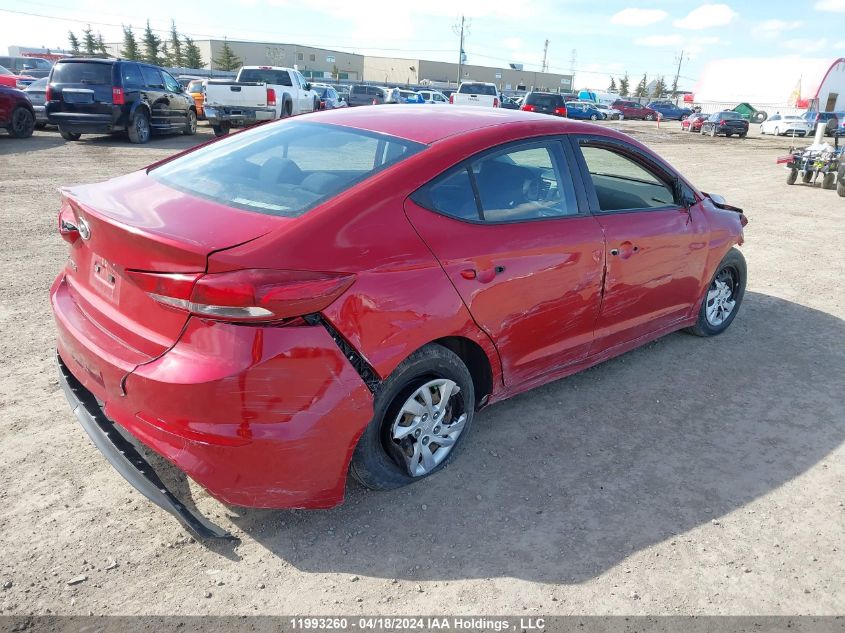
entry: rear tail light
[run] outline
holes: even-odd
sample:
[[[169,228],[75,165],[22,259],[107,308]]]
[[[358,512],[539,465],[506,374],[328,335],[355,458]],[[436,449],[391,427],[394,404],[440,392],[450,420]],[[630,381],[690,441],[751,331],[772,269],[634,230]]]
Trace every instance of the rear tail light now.
[[[249,269],[222,273],[168,274],[126,270],[126,276],[158,302],[202,317],[226,321],[249,322],[272,322],[322,311],[351,286],[355,275],[346,274],[300,271],[260,269]]]
[[[558,107],[554,109],[554,114],[565,117],[567,116],[567,109],[564,107]]]
[[[320,102],[319,109],[324,110],[326,107],[326,101],[324,100],[320,100]]]
[[[726,125],[726,121],[724,120],[719,120],[718,123],[719,126],[723,126]]]
[[[493,107],[499,107],[499,99],[496,97],[494,97],[493,103]]]
[[[48,83],[46,87],[45,96],[45,101],[51,101],[52,99],[52,93],[50,84]]]
[[[266,88],[266,100],[268,106],[276,106],[276,94],[274,88]]]
[[[535,107],[533,105],[529,104],[525,104],[521,106],[521,110],[531,112],[535,111]]]
[[[450,104],[454,104],[454,94],[453,94],[449,96],[449,102]]]
[[[112,88],[112,100],[114,105],[125,105],[125,97],[123,89],[116,86]]]

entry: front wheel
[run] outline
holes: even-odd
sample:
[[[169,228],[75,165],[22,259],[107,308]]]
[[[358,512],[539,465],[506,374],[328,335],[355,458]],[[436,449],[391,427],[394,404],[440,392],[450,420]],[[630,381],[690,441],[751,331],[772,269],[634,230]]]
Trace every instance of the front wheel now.
[[[9,133],[12,137],[19,138],[27,138],[32,135],[35,127],[35,118],[31,111],[24,107],[18,107],[13,110],[9,128]]]
[[[716,137],[717,133],[715,126],[711,128],[710,132],[710,136],[712,137]]]
[[[645,116],[645,120],[648,121],[652,121],[654,120],[654,116],[650,114],[649,114]]]
[[[802,177],[802,181],[804,184],[808,184],[812,181],[814,173],[813,171],[809,170],[803,173]]]
[[[384,382],[376,398],[373,418],[360,438],[352,458],[350,473],[362,484],[370,489],[387,490],[401,487],[428,476],[444,467],[453,456],[470,429],[474,417],[475,399],[473,382],[467,367],[455,353],[439,345],[430,344],[409,356]]]
[[[836,174],[832,172],[825,174],[823,178],[822,184],[822,188],[826,190],[831,190],[836,188]]]
[[[796,183],[798,176],[798,170],[794,168],[790,170],[786,181],[788,185],[792,185]]]
[[[590,117],[591,120],[594,121],[598,120],[598,116],[596,114],[592,114]]]
[[[747,268],[745,260],[741,252],[735,248],[731,248],[718,266],[705,295],[703,299],[696,324],[686,330],[691,333],[703,337],[715,336],[722,333],[729,327],[736,315],[743,299],[746,286]]]

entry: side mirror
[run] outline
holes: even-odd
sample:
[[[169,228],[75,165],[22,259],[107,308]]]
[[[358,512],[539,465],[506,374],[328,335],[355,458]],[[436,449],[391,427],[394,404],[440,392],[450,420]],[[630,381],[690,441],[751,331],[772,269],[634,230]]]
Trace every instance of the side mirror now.
[[[311,89],[311,84],[308,82],[306,82],[305,86],[305,90],[308,91],[312,90]]]

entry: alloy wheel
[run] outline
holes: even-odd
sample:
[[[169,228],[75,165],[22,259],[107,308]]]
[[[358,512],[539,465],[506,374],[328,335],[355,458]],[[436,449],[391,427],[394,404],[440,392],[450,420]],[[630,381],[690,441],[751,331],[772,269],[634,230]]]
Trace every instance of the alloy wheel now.
[[[738,280],[736,272],[730,268],[724,268],[717,275],[713,281],[707,295],[705,312],[708,323],[712,326],[717,327],[723,324],[731,315],[736,305],[735,297],[738,286]]]
[[[12,123],[12,128],[15,136],[21,137],[27,135],[29,128],[32,124],[32,118],[28,110],[23,108],[19,108],[14,111]]]
[[[135,117],[135,125],[138,138],[141,143],[143,143],[149,140],[150,132],[149,124],[147,118],[140,115]]]
[[[407,399],[400,409],[391,427],[389,437],[396,450],[394,452],[403,459],[408,474],[413,477],[421,477],[431,472],[448,456],[464,429],[467,419],[459,386],[452,380],[440,378],[425,383],[414,391]]]

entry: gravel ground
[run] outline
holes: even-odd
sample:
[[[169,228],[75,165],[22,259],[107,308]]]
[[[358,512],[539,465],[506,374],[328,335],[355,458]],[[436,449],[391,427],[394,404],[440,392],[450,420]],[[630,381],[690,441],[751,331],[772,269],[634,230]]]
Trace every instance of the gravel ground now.
[[[345,505],[329,511],[258,511],[224,507],[191,483],[197,507],[239,536],[239,543],[197,543],[174,520],[141,497],[101,457],[72,416],[56,381],[48,288],[67,255],[56,229],[57,186],[124,174],[211,136],[204,126],[197,137],[155,139],[145,147],[102,137],[67,144],[49,130],[22,141],[0,135],[0,222],[2,226],[0,376],[0,611],[4,614],[404,614],[836,614],[845,606],[845,323],[845,250],[845,199],[817,187],[789,186],[774,159],[790,145],[784,138],[712,139],[678,132],[678,124],[614,123],[649,144],[707,191],[720,193],[747,212],[748,292],[740,314],[726,334],[711,341],[677,333],[580,374],[495,405],[478,416],[472,440],[454,464],[422,484],[389,493],[370,493],[350,481]]]

